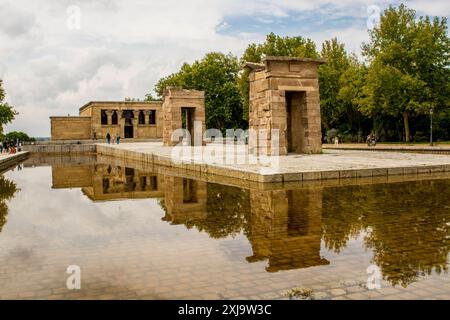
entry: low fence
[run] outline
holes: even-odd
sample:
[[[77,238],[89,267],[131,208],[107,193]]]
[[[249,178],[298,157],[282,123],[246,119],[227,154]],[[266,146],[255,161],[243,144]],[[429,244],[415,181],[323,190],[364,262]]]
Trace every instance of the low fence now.
[[[22,148],[24,151],[28,151],[31,153],[42,153],[46,154],[61,153],[96,153],[96,144],[33,144],[35,145],[29,144],[31,145],[23,145]]]
[[[366,145],[362,144],[341,144],[337,145],[331,144],[323,144],[323,149],[336,150],[346,150],[369,151],[397,152],[413,153],[432,154],[437,154],[450,155],[450,145],[434,146],[422,146],[418,145],[414,146],[396,145],[391,145],[379,144],[370,147]]]

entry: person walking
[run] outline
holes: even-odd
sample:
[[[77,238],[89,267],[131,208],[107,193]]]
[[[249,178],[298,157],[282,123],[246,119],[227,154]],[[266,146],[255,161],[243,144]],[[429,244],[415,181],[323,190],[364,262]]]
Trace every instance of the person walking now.
[[[109,132],[108,132],[106,136],[107,143],[110,144],[111,140],[111,136]]]
[[[118,132],[116,135],[116,142],[118,146],[120,142],[120,135]]]

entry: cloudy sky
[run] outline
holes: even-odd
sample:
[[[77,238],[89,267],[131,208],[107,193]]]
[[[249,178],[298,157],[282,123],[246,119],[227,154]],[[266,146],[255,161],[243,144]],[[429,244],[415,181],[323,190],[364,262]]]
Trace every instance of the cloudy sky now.
[[[20,113],[14,123],[7,126],[6,131],[21,130],[35,136],[50,136],[49,115],[76,115],[79,107],[91,100],[122,100],[126,97],[142,98],[153,89],[155,82],[161,77],[176,71],[183,62],[191,62],[202,57],[208,51],[230,52],[240,55],[249,42],[262,42],[266,34],[272,31],[281,35],[299,35],[313,39],[319,46],[323,40],[335,37],[346,44],[348,49],[358,54],[361,42],[367,40],[367,23],[378,6],[381,10],[398,1],[348,0],[325,1],[297,0],[147,0],[110,1],[104,0],[0,0],[0,75],[7,93],[7,99]],[[450,16],[450,3],[446,0],[403,1],[420,14]]]

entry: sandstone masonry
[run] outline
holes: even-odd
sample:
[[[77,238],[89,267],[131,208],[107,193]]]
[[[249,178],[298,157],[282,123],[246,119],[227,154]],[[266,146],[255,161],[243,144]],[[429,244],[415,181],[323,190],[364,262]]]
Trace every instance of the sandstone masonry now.
[[[282,57],[266,57],[261,64],[249,63],[245,65],[251,69],[249,77],[250,82],[249,105],[249,128],[257,131],[258,135],[250,135],[250,145],[253,153],[275,155],[285,155],[289,153],[321,153],[321,126],[319,88],[317,66],[326,62],[322,59],[317,59]],[[272,150],[272,143],[276,137],[272,137],[271,130],[279,130],[279,145],[278,150]]]

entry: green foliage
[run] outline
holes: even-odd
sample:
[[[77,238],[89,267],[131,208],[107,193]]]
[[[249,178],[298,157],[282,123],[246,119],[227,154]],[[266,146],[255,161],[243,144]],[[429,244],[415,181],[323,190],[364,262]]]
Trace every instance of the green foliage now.
[[[288,37],[290,36],[282,37],[271,33],[266,36],[265,42],[261,44],[257,44],[253,43],[248,46],[241,59],[241,64],[248,62],[253,62],[257,63],[261,62],[264,56],[283,56],[300,57],[315,58],[319,57],[315,43],[310,39],[306,39],[300,36]],[[243,112],[244,120],[248,120],[249,110],[249,103],[248,99],[249,95],[249,70],[245,70],[239,75],[238,83],[242,98],[244,110]]]
[[[242,61],[255,62],[261,62],[264,56],[281,56],[302,57],[315,58],[319,57],[315,44],[311,39],[306,39],[300,36],[288,37],[290,36],[282,37],[271,33],[266,36],[265,42],[261,44],[250,44],[245,51],[242,58]]]
[[[321,56],[327,60],[326,64],[320,66],[319,71],[320,92],[322,121],[324,128],[329,129],[335,127],[338,123],[342,115],[345,111],[345,106],[339,98],[338,96],[340,89],[340,81],[342,74],[349,68],[349,58],[343,44],[339,43],[336,38],[329,41],[325,41],[322,46]]]
[[[242,118],[242,103],[239,89],[237,85],[237,79],[240,68],[237,57],[233,56],[231,53],[226,55],[222,53],[213,52],[205,55],[203,59],[195,62],[191,65],[184,63],[180,71],[159,80],[155,87],[157,94],[162,97],[164,89],[168,86],[174,86],[205,91],[205,100],[206,124],[208,128],[241,128],[244,124]]]
[[[380,267],[384,279],[395,285],[407,286],[426,274],[448,272],[447,258],[449,253],[448,236],[450,221],[450,198],[448,194],[450,190],[450,184],[448,180],[437,181],[419,181],[404,183],[376,184],[326,188],[322,195],[322,240],[326,249],[337,253],[341,252],[348,246],[350,239],[356,239],[361,237],[364,247],[368,250],[373,250],[373,263]]]
[[[24,142],[30,142],[35,141],[35,138],[33,137],[28,136],[26,133],[18,131],[13,131],[8,133],[4,136],[5,141],[6,140],[9,140],[14,141],[18,140]]]
[[[3,88],[3,82],[0,78],[0,135],[3,131],[3,125],[7,124],[13,121],[15,117],[18,113],[14,110],[15,109],[3,100],[5,100],[6,94]]]
[[[449,108],[449,65],[450,42],[447,33],[447,23],[446,19],[423,17],[416,19],[416,11],[406,8],[403,4],[396,8],[392,6],[385,10],[380,20],[380,24],[369,32],[370,42],[363,44],[363,53],[370,63],[366,84],[363,89],[363,97],[360,104],[362,113],[372,116],[379,114],[403,118],[405,134],[405,140],[409,141],[411,136],[410,127],[410,117],[428,113],[431,108],[437,111]]]
[[[2,176],[0,176],[0,231],[1,233],[3,227],[5,224],[7,220],[8,210],[7,201],[14,197],[15,194],[18,190],[17,186],[14,182],[7,179]]]
[[[314,58],[321,57],[326,58],[328,62],[319,67],[319,79],[323,134],[333,129],[337,130],[340,141],[362,142],[367,134],[374,132],[384,141],[408,140],[416,136],[416,140],[424,141],[429,134],[429,110],[434,109],[435,139],[450,139],[450,67],[449,63],[450,43],[447,33],[447,22],[445,18],[416,17],[416,12],[401,5],[397,7],[390,7],[382,14],[379,25],[369,31],[370,41],[363,44],[363,54],[366,59],[364,64],[356,56],[348,53],[343,45],[335,38],[324,42],[319,54],[313,41],[299,36],[279,36],[272,33],[268,34],[264,42],[259,44],[253,43],[249,44],[239,61],[232,54],[209,53],[203,59],[192,64],[185,63],[178,72],[161,79],[154,88],[160,99],[166,86],[174,86],[205,91],[207,126],[221,129],[241,127],[247,128],[249,109],[249,69],[240,70],[244,62],[260,63],[265,56],[285,56]],[[150,94],[145,99],[151,101],[156,99]]]
[[[160,99],[159,100],[156,96],[155,98],[151,93],[149,93],[145,95],[144,101],[159,101]]]

